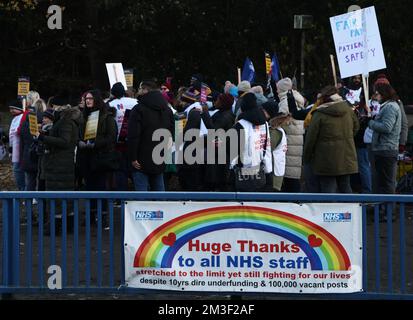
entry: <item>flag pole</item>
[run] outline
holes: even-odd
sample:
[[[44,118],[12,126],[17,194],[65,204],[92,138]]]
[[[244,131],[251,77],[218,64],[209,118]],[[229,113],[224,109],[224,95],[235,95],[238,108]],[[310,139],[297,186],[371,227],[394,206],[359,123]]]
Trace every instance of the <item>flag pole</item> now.
[[[238,85],[241,81],[241,68],[237,68],[238,76]]]

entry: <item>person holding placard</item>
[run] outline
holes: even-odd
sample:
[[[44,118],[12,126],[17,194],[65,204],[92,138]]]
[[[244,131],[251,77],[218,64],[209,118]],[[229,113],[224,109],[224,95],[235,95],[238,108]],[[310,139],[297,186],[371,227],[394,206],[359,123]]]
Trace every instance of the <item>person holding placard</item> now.
[[[87,191],[106,191],[106,174],[117,169],[120,160],[116,156],[115,147],[117,139],[117,127],[115,119],[109,112],[98,90],[88,91],[85,97],[85,102],[86,106],[83,112],[83,116],[85,121],[84,127],[82,131],[84,135],[83,139],[79,141],[79,150],[81,162],[80,165],[84,174]],[[108,158],[113,155],[113,159]]]

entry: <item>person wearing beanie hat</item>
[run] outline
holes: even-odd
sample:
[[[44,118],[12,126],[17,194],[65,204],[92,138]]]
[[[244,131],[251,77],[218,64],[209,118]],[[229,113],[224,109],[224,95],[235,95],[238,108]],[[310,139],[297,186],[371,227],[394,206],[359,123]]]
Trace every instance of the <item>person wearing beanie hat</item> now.
[[[357,156],[354,137],[359,129],[359,123],[356,116],[352,110],[337,92],[337,89],[333,86],[327,86],[321,92],[320,105],[314,113],[307,131],[303,158],[305,164],[310,164],[313,172],[318,178],[321,193],[336,193],[337,185],[339,193],[352,193],[350,182],[350,176],[358,172]]]
[[[374,84],[375,86],[379,84],[386,84],[390,85],[390,83],[385,74],[379,74],[377,77],[377,78]]]
[[[234,113],[237,118],[239,117],[241,110],[240,108],[242,103],[243,98],[251,89],[251,85],[249,81],[244,80],[239,83],[237,87],[238,93],[238,99],[235,105],[234,109]]]
[[[249,81],[243,80],[245,81],[241,81],[238,85],[238,91],[240,96],[244,95],[244,94],[249,92],[251,89],[251,85]]]
[[[109,107],[114,110],[117,129],[116,146],[116,151],[118,151],[120,156],[119,165],[119,169],[114,172],[114,178],[116,186],[116,191],[128,191],[128,179],[131,174],[130,166],[127,157],[127,148],[128,122],[131,111],[138,103],[137,99],[128,97],[126,97],[125,89],[122,83],[116,83],[112,88],[111,92],[115,99],[109,101]]]
[[[47,109],[46,111],[42,113],[42,117],[45,118],[47,118],[53,122],[54,120],[54,110],[52,109]]]
[[[256,97],[254,93],[247,93],[242,98],[240,105],[241,114],[239,115],[237,123],[233,127],[237,132],[238,155],[234,158],[230,160],[230,168],[235,171],[232,173],[234,184],[234,189],[237,191],[261,192],[267,190],[266,181],[263,181],[264,184],[261,190],[237,190],[237,171],[245,172],[245,169],[249,169],[258,168],[263,165],[265,175],[267,175],[272,172],[273,168],[272,162],[270,137],[269,128],[262,108],[258,107]]]
[[[16,100],[9,102],[8,105],[10,111],[13,115],[14,110],[18,112],[16,113],[20,113],[24,111],[23,108],[22,101],[20,100]]]
[[[122,83],[120,82],[116,83],[115,83],[111,89],[111,93],[116,99],[120,99],[124,97],[125,97],[126,93],[125,89]]]
[[[277,82],[277,93],[288,92],[288,91],[293,89],[293,84],[291,79],[287,77],[287,78],[282,79]]]
[[[286,134],[289,142],[286,158],[286,168],[285,170],[283,190],[285,192],[293,192],[297,193],[301,192],[302,161],[302,157],[304,141],[304,121],[293,119],[282,127]],[[282,115],[286,116],[290,114],[289,99],[291,96],[294,103],[294,108],[299,111],[305,109],[306,100],[298,91],[293,90],[293,81],[289,78],[283,78],[277,84],[277,90],[279,101],[279,111]]]
[[[278,104],[274,101],[268,101],[264,103],[263,102],[262,107],[263,109],[266,114],[267,121],[268,120],[272,119],[280,115],[279,113],[279,109]]]
[[[14,176],[17,187],[19,191],[24,191],[25,187],[25,177],[24,172],[21,168],[20,159],[21,161],[21,154],[20,150],[21,146],[21,141],[20,132],[22,123],[23,113],[23,108],[21,100],[16,100],[9,103],[8,104],[11,115],[12,114],[13,118],[10,125],[9,132],[9,152],[11,156],[13,171]]]

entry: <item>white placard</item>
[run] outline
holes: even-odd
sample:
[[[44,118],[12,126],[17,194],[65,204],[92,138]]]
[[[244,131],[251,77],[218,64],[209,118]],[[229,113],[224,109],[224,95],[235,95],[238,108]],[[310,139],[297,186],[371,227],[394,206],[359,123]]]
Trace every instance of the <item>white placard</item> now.
[[[109,79],[111,89],[115,83],[121,82],[126,90],[128,90],[126,79],[122,63],[106,63],[106,67]]]
[[[347,78],[352,76],[361,74],[366,75],[370,72],[387,68],[375,10],[374,6],[330,18],[330,21],[336,49],[337,57],[340,69],[341,78]]]

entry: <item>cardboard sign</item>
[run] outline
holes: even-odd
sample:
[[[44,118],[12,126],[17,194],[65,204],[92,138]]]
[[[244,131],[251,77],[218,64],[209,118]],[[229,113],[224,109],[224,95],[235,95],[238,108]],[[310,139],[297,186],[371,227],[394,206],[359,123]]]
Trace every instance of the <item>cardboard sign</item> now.
[[[266,69],[266,74],[269,75],[271,74],[272,67],[271,66],[271,58],[269,54],[267,53],[265,53]]]
[[[123,67],[122,63],[107,63],[106,66],[110,84],[111,89],[115,83],[121,82],[126,90],[128,89],[128,88]]]
[[[91,113],[88,118],[87,120],[84,141],[96,139],[97,135],[98,126],[99,114],[101,112],[97,111],[94,111],[96,112]]]
[[[30,90],[30,78],[28,77],[19,77],[18,80],[18,97],[26,97],[28,94]]]
[[[361,74],[366,75],[370,72],[386,68],[386,64],[375,10],[374,6],[368,8],[337,16],[330,18],[330,21],[336,49],[338,62],[340,68],[341,78],[347,78],[352,76]]]
[[[125,69],[124,71],[126,82],[128,88],[133,88],[134,78],[134,70],[132,69]]]
[[[37,116],[34,114],[29,114],[28,117],[29,121],[29,125],[30,133],[32,136],[37,136],[39,132],[38,125]]]

